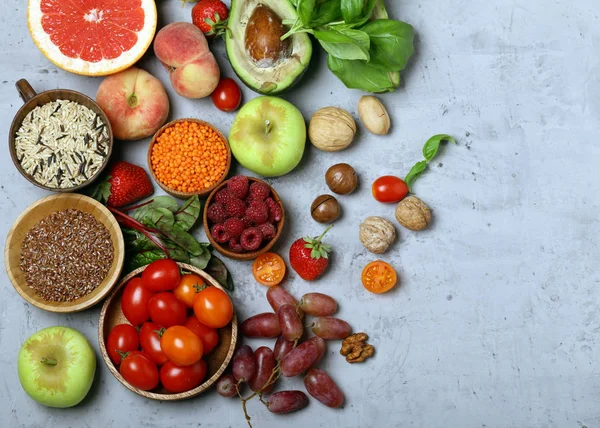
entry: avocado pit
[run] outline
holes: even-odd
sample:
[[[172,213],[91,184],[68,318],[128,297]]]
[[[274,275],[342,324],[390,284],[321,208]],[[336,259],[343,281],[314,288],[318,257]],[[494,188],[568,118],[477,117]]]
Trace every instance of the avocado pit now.
[[[281,38],[286,32],[281,19],[272,9],[263,4],[258,4],[251,15],[246,27],[245,38],[245,47],[249,55],[255,62],[258,67],[264,68],[271,67],[281,59],[289,57],[290,51],[290,40],[288,39],[282,41]]]

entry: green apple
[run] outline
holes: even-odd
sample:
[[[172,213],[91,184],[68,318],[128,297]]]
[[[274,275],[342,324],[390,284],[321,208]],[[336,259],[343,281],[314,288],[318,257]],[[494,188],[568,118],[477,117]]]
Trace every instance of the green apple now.
[[[279,176],[289,173],[299,164],[304,151],[306,140],[306,125],[303,117],[299,110],[289,102],[279,98],[267,96],[260,96],[247,103],[241,108],[233,122],[229,136],[229,142],[233,155],[242,166],[262,176],[271,177]]]
[[[76,330],[66,327],[56,326],[41,330],[29,337],[22,345],[18,358],[18,373],[21,384],[26,393],[34,400],[46,406],[64,408],[76,405],[86,396],[93,382],[96,365],[95,353],[86,338]]]

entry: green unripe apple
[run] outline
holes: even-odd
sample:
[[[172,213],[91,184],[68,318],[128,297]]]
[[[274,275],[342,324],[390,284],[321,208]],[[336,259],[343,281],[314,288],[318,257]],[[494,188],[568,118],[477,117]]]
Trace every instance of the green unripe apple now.
[[[23,344],[18,356],[18,373],[21,384],[26,393],[33,399],[41,404],[51,407],[66,408],[78,404],[87,394],[93,382],[96,366],[96,359],[94,351],[85,337],[77,331],[68,327],[54,326],[39,331],[29,337]]]

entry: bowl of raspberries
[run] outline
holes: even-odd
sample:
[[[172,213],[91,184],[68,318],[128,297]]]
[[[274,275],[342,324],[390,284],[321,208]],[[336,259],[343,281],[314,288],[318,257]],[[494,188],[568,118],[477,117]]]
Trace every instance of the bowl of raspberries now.
[[[258,178],[236,175],[215,188],[206,201],[203,220],[206,233],[212,246],[222,254],[230,258],[238,260],[253,260],[261,254],[270,250],[280,235],[284,225],[284,211],[280,198],[273,188]]]

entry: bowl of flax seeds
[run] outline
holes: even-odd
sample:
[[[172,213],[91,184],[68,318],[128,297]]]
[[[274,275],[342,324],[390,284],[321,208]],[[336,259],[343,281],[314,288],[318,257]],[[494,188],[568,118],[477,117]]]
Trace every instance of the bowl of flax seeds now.
[[[40,199],[25,210],[15,222],[7,237],[5,249],[5,263],[8,275],[14,287],[23,298],[36,307],[53,312],[74,312],[86,309],[101,301],[110,291],[117,282],[123,266],[124,254],[124,242],[120,227],[108,209],[94,199],[78,194],[59,194]]]

